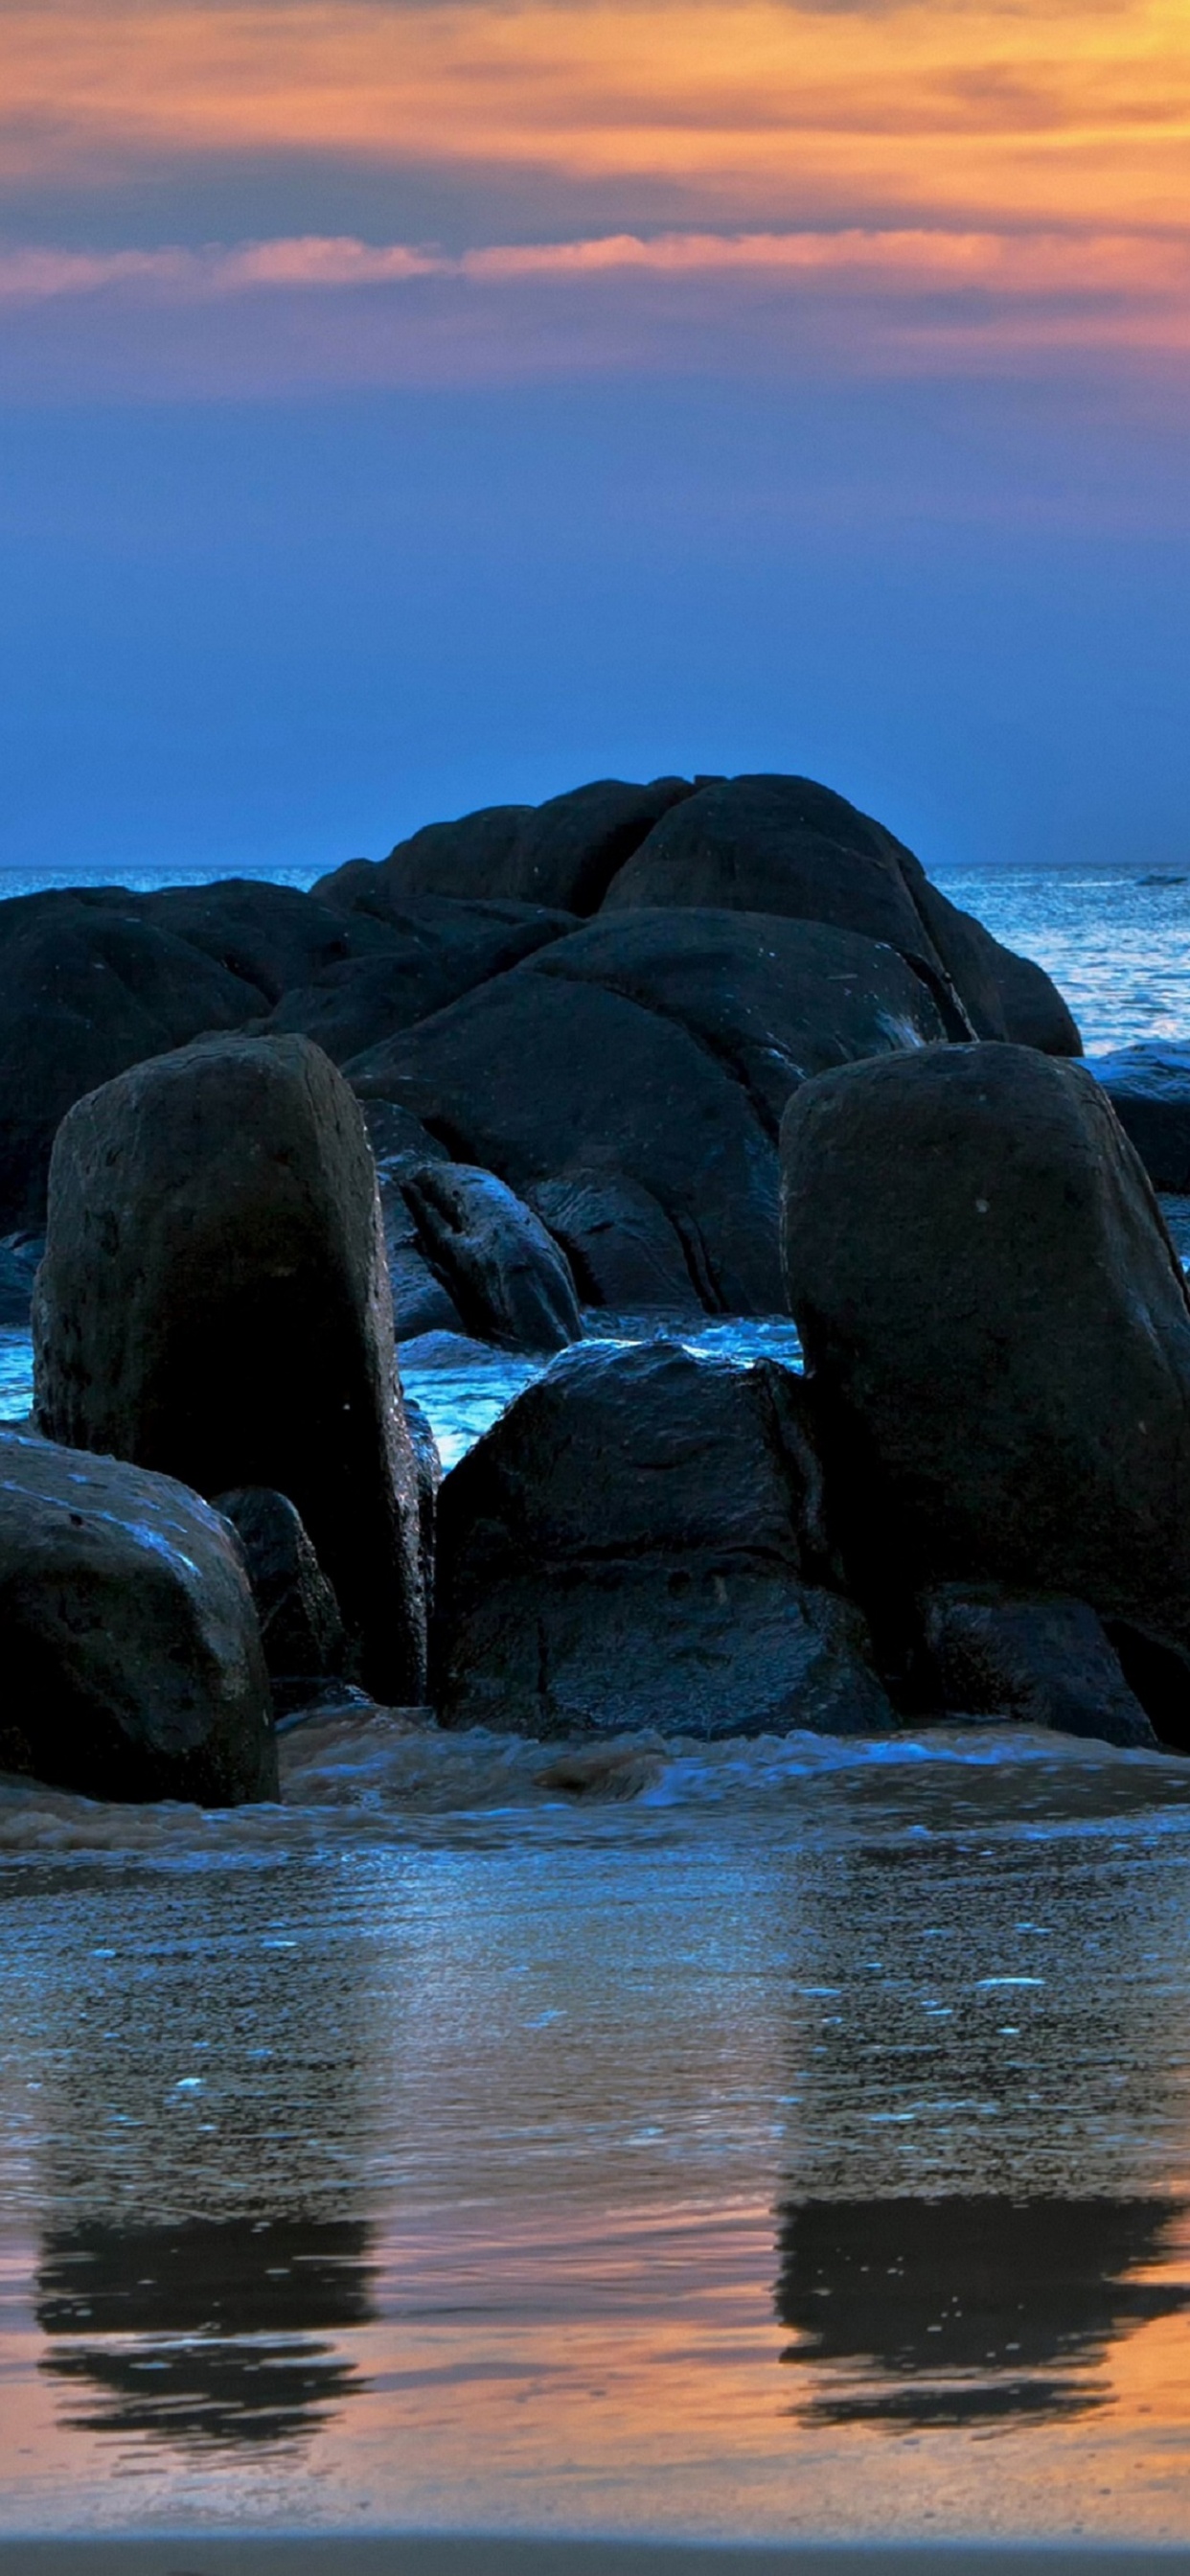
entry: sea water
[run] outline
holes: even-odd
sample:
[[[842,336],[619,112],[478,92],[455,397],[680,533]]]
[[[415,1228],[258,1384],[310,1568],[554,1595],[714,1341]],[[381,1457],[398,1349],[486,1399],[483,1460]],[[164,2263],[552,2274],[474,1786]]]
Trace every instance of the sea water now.
[[[1190,2505],[1190,1764],[1016,1729],[921,1730],[884,1743],[646,1741],[635,1766],[581,1799],[551,1778],[553,1750],[488,1734],[449,1736],[396,1716],[300,1728],[283,1740],[283,1802],[229,1813],[115,1807],[0,1781],[0,2530],[495,2528],[777,2537],[930,2534],[1184,2537]],[[1067,875],[944,880],[950,893],[1058,973],[1092,1043],[1190,1031],[1186,888]],[[498,1358],[408,1372],[453,1458],[524,1383],[527,1364]],[[778,1320],[693,1335],[743,1360],[760,1347],[797,1359],[792,1326]]]

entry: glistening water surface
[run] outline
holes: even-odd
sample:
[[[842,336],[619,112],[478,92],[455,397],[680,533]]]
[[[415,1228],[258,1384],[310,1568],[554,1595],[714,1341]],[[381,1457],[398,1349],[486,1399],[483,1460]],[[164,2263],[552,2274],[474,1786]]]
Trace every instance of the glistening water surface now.
[[[288,1739],[286,1806],[225,1815],[103,1809],[26,1787],[0,1790],[3,1908],[4,2514],[8,2527],[493,2525],[727,2533],[1098,2532],[1183,2537],[1190,2493],[1190,1769],[1171,1760],[982,1729],[864,1749],[808,1739],[647,1751],[631,1797],[574,1805],[549,1779],[554,1750],[475,1736],[444,1741],[385,1720]]]
[[[0,2530],[496,2526],[745,2535],[1088,2534],[1184,2539],[1190,2508],[1190,1764],[980,1727],[865,1746],[798,1737],[715,1747],[646,1741],[579,1799],[557,1777],[558,1749],[383,1720],[299,1729],[284,1740],[284,1804],[227,1814],[114,1808],[0,1781]],[[1187,890],[1066,876],[944,881],[949,892],[1058,973],[1093,1044],[1190,1031]],[[453,1458],[525,1381],[522,1361],[451,1356],[405,1370]],[[795,1353],[790,1325],[709,1326],[704,1344]],[[29,1344],[17,1334],[0,1351],[0,1411],[26,1408]]]

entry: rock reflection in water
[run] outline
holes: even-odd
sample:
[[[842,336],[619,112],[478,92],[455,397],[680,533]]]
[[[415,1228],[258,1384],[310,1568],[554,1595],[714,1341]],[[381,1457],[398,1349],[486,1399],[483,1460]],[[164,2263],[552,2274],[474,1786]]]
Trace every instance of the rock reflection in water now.
[[[37,2321],[51,2344],[40,2366],[52,2377],[77,2389],[82,2403],[65,2419],[75,2429],[153,2437],[182,2447],[294,2442],[314,2429],[364,2382],[327,2336],[368,2323],[372,2313],[367,2227],[360,2222],[193,2222],[167,2227],[78,2226],[53,2232],[45,2241],[37,2281]]]
[[[812,2387],[798,2413],[819,2424],[865,2423],[907,2429],[1079,2414],[1103,2402],[1093,2374],[1114,2339],[1140,2325],[1190,2308],[1190,2281],[1174,2271],[1161,2280],[1137,2276],[1170,2259],[1172,2235],[1186,2205],[1169,2198],[1014,2199],[971,2195],[936,2199],[815,2200],[785,2205],[780,2215],[776,2313],[801,2339],[782,2354],[783,2362],[812,2370]]]

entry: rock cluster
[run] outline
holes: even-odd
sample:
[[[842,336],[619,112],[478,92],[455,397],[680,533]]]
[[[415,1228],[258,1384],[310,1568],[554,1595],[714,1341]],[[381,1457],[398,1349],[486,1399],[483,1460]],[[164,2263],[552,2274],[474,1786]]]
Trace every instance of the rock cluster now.
[[[20,1315],[45,1222],[35,1297],[35,1424],[0,1436],[0,1630],[10,1682],[0,1764],[98,1795],[232,1801],[275,1793],[274,1719],[333,1689],[435,1708],[440,1721],[612,1747],[558,1757],[590,1780],[646,1781],[625,1736],[879,1731],[944,1715],[1058,1727],[1128,1747],[1190,1746],[1190,1304],[1149,1179],[1111,1104],[1161,1171],[1181,1170],[1172,1130],[1143,1123],[1166,1075],[1077,1064],[1079,1033],[1048,978],[951,905],[892,834],[813,781],[764,777],[596,783],[538,807],[489,808],[326,877],[310,897],[243,881],[136,897],[114,888],[0,905],[0,1319]],[[462,1463],[443,1479],[428,1425],[401,1401],[401,1342],[435,1333],[557,1356]],[[696,1353],[679,1338],[694,1322],[793,1310],[807,1372]],[[584,1307],[653,1318],[649,1338],[583,1341]]]

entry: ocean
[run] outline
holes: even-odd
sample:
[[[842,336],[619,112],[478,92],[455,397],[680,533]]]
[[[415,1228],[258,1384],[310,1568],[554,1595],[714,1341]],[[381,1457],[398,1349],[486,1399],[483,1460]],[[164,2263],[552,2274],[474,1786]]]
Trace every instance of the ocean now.
[[[347,1718],[285,1737],[283,1803],[228,1813],[120,1808],[0,1781],[0,2368],[4,2433],[0,2531],[495,2529],[773,2538],[950,2535],[1183,2539],[1190,2507],[1190,1764],[1014,1728],[926,1729],[875,1745],[812,1738],[651,1745],[636,1795],[585,1802],[551,1787],[539,1746]],[[1190,1036],[1190,884],[1071,871],[944,875],[944,889],[1057,975],[1094,1051],[1142,1035]],[[410,1377],[454,1459],[525,1381],[529,1364],[499,1358]],[[736,1353],[797,1350],[789,1319],[696,1335]],[[28,1346],[13,1336],[5,1353],[9,1415],[27,1406]]]

